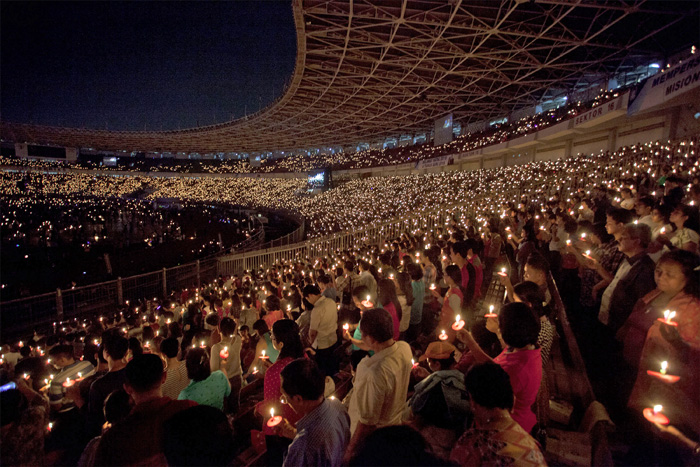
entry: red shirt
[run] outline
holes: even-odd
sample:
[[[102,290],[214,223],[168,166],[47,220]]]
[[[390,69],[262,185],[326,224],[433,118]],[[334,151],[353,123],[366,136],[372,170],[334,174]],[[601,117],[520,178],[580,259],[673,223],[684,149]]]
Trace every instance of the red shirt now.
[[[274,403],[275,414],[277,415],[281,409],[281,415],[288,420],[293,427],[299,419],[298,415],[294,411],[288,404],[283,404],[279,401],[282,395],[281,390],[281,379],[280,375],[282,370],[295,359],[288,357],[283,359],[279,359],[271,366],[267,369],[264,379],[264,402],[269,402]],[[269,413],[263,413],[263,433],[266,435],[275,435],[275,430],[267,427],[267,420],[269,417]]]
[[[509,375],[515,398],[514,408],[511,413],[512,417],[528,434],[537,422],[536,417],[531,408],[536,399],[542,377],[542,365],[540,349],[509,352],[505,350],[495,358],[494,362],[500,365]]]

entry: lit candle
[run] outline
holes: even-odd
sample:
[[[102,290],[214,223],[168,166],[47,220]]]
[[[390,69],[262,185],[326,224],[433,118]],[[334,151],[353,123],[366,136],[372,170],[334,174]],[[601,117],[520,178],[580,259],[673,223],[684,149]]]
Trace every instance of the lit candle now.
[[[254,367],[253,370],[252,374],[254,374],[258,373],[257,367]]]
[[[71,378],[67,378],[66,382],[63,383],[63,387],[67,387],[66,388],[73,386],[75,383],[75,381],[71,380],[69,379]]]
[[[662,381],[666,383],[673,384],[680,380],[680,376],[667,374],[668,366],[668,361],[662,361],[660,370],[657,372],[651,370],[647,370],[647,374]]]
[[[443,341],[447,340],[449,336],[446,334],[445,330],[442,330],[438,337],[439,337],[439,339]]]
[[[412,368],[416,368],[418,365],[418,363],[414,361],[416,360],[412,359]]]
[[[282,417],[278,415],[276,417],[274,414],[274,408],[270,408],[270,418],[267,423],[267,426],[271,428],[276,426],[280,424],[282,420]]]
[[[204,349],[205,347],[206,349],[206,345],[204,340],[202,340],[200,344],[200,347]]]
[[[228,347],[224,347],[220,352],[220,358],[224,360],[228,359],[229,357]]]
[[[661,413],[663,408],[662,405],[654,405],[653,408],[644,408],[643,413],[644,417],[649,421],[653,423],[657,423],[663,425],[669,424],[669,419],[665,415]]]
[[[262,350],[260,359],[263,360],[269,359],[269,356],[266,356],[266,351],[264,350]]]
[[[505,277],[507,276],[506,269],[504,266],[502,269],[501,267],[501,271],[497,274],[503,277]]]
[[[347,323],[346,322],[343,326],[344,331],[347,331],[345,332],[349,331],[349,324]]]
[[[660,230],[660,234],[663,234],[661,235],[665,234],[666,230],[665,227],[662,227]]]
[[[456,331],[457,331],[461,330],[464,326],[465,325],[465,321],[461,319],[460,315],[456,315],[455,322],[454,324],[453,322],[452,329]]]
[[[373,308],[374,304],[370,301],[371,296],[369,294],[366,296],[366,300],[362,301],[361,303],[363,307],[368,308]]]
[[[658,318],[658,321],[662,322],[665,324],[672,326],[678,326],[678,323],[677,323],[671,320],[676,316],[676,311],[665,310],[663,315],[665,316],[662,318]]]
[[[51,422],[49,422],[47,427],[47,431],[50,432],[51,432],[51,431],[53,427],[53,423]]]
[[[586,233],[582,233],[580,237],[582,241],[586,241],[586,235],[587,237]]]
[[[429,289],[432,290],[436,290],[436,285],[437,284],[433,283],[431,284]]]
[[[494,314],[494,305],[490,305],[489,308],[489,313],[485,314],[485,317],[488,318],[495,318],[498,316],[495,312]]]

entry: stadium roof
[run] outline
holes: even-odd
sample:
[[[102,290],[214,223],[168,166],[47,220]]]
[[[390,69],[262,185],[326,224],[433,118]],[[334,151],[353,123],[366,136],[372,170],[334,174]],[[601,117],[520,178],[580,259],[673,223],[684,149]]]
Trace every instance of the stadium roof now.
[[[4,122],[0,126],[0,137],[6,141],[112,150],[214,152],[259,152],[351,144],[431,129],[434,120],[452,112],[455,120],[466,124],[504,116],[513,110],[533,105],[556,89],[558,93],[573,91],[605,77],[631,70],[652,60],[661,60],[698,40],[698,2],[681,1],[614,0],[610,1],[580,0],[382,0],[376,1],[294,0],[294,13],[298,44],[295,71],[286,92],[274,104],[251,116],[217,125],[174,131],[116,131],[54,127]]]

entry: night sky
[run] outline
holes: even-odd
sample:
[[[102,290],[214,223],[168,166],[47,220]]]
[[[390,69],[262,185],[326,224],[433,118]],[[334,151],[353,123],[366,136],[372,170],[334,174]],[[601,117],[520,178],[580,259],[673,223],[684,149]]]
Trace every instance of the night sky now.
[[[167,130],[219,123],[257,111],[281,95],[293,72],[296,54],[296,40],[291,0],[279,2],[264,1],[134,2],[58,2],[40,1],[16,2],[1,0],[0,5],[1,101],[2,121],[119,130]]]

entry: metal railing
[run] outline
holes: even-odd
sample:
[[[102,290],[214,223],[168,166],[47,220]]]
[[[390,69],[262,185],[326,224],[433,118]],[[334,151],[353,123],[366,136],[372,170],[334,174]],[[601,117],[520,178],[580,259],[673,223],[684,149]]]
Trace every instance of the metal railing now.
[[[144,298],[162,298],[168,296],[172,291],[200,285],[212,281],[220,274],[218,257],[227,254],[231,251],[248,251],[270,245],[286,245],[302,240],[305,230],[305,223],[301,222],[295,231],[279,239],[275,239],[263,245],[265,230],[260,228],[250,237],[237,245],[226,250],[190,263],[147,273],[68,289],[58,289],[53,292],[8,301],[0,303],[1,332],[3,340],[10,336],[32,332],[36,328],[50,325],[54,322],[113,312],[120,305],[125,304],[127,300],[132,303]]]

